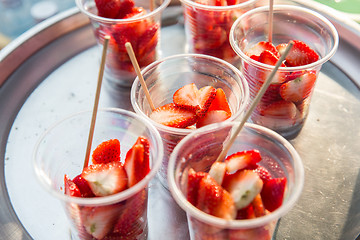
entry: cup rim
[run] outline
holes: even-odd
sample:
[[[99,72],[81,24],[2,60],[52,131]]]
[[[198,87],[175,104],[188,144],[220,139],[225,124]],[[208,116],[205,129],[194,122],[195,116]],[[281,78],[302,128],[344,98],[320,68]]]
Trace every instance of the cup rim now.
[[[259,0],[249,0],[245,2],[240,3],[235,5],[223,6],[214,6],[201,4],[197,3],[192,0],[180,0],[183,4],[198,8],[198,9],[215,11],[234,10],[249,6],[250,5],[258,1]]]
[[[300,196],[304,185],[304,167],[301,158],[293,146],[287,140],[277,133],[272,130],[256,124],[250,123],[245,123],[244,127],[258,131],[267,136],[271,136],[271,138],[280,143],[294,156],[294,172],[299,185],[287,199],[279,208],[267,215],[257,218],[245,220],[227,220],[216,217],[203,212],[187,201],[180,189],[176,187],[174,175],[175,169],[176,155],[180,152],[183,145],[189,139],[197,135],[197,134],[209,132],[218,128],[229,126],[233,127],[240,123],[234,122],[220,123],[207,126],[193,132],[180,141],[174,149],[169,159],[168,168],[168,177],[169,187],[171,194],[179,206],[187,213],[201,221],[209,224],[224,228],[235,229],[252,228],[262,226],[283,216],[293,207]]]
[[[321,58],[317,61],[310,64],[300,66],[292,67],[279,67],[279,70],[284,71],[293,71],[311,69],[320,66],[329,60],[335,53],[338,47],[339,42],[339,38],[338,33],[336,29],[332,23],[325,17],[319,13],[309,9],[303,7],[290,5],[273,5],[274,12],[277,10],[282,10],[286,11],[291,10],[299,11],[306,14],[313,15],[320,19],[329,29],[332,36],[334,40],[334,44],[329,52],[325,56]],[[270,70],[274,69],[275,66],[268,65],[257,61],[252,59],[243,52],[235,43],[235,39],[234,34],[235,30],[238,26],[240,21],[247,16],[261,12],[269,12],[269,6],[263,6],[248,11],[242,15],[235,21],[230,30],[229,39],[230,39],[230,43],[234,51],[243,59],[252,64],[265,69]]]
[[[127,199],[133,195],[137,193],[146,187],[150,181],[154,178],[161,166],[164,152],[163,145],[160,135],[156,128],[146,119],[132,112],[123,109],[117,108],[99,108],[98,112],[106,112],[129,116],[135,119],[142,121],[151,132],[154,136],[157,142],[158,148],[158,157],[153,160],[154,164],[149,173],[139,182],[133,186],[125,190],[115,194],[109,196],[89,198],[73,197],[65,194],[59,190],[55,190],[40,177],[41,173],[41,170],[37,168],[36,160],[37,156],[37,150],[45,136],[51,131],[59,125],[65,122],[70,119],[83,114],[91,113],[93,111],[87,110],[74,113],[58,121],[52,125],[41,135],[36,144],[33,152],[32,157],[33,171],[37,179],[41,184],[48,192],[62,201],[69,202],[81,205],[107,205],[119,202]]]
[[[210,60],[214,60],[219,63],[224,64],[239,75],[244,81],[238,84],[243,88],[244,93],[243,100],[242,98],[243,103],[239,110],[235,113],[228,119],[224,122],[232,121],[238,118],[245,110],[248,104],[249,98],[249,87],[245,78],[239,69],[227,62],[219,58],[207,55],[202,54],[198,54],[192,53],[188,54],[178,54],[169,56],[158,60],[153,62],[140,71],[142,75],[150,69],[162,62],[174,59],[189,57],[192,58],[201,58]],[[132,85],[131,90],[131,103],[134,111],[150,121],[156,128],[169,133],[186,135],[194,131],[194,129],[187,129],[171,127],[166,126],[162,124],[156,122],[150,118],[142,111],[141,111],[139,106],[135,100],[136,90],[139,85],[141,89],[141,85],[138,77],[136,77]]]
[[[144,15],[137,17],[126,19],[116,19],[101,17],[90,12],[85,9],[83,4],[81,3],[85,0],[75,0],[76,4],[80,11],[89,17],[90,19],[95,20],[102,23],[125,23],[134,22],[148,18],[160,13],[168,6],[171,0],[163,0],[163,3],[158,7],[152,11],[148,12]]]

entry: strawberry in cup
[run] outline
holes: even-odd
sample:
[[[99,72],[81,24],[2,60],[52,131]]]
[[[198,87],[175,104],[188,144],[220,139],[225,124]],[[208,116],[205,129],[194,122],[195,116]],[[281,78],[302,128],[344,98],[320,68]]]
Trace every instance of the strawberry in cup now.
[[[238,240],[268,240],[272,239],[277,220],[291,209],[301,194],[304,180],[304,169],[300,158],[296,151],[287,140],[271,130],[258,125],[247,123],[237,136],[230,148],[224,160],[215,162],[220,152],[215,153],[213,149],[226,144],[234,130],[238,126],[239,122],[222,122],[201,128],[186,136],[175,148],[170,157],[168,172],[169,187],[172,195],[181,208],[187,213],[189,231],[191,240],[198,239],[205,240],[210,239],[221,240],[225,239]]]
[[[271,83],[251,117],[252,122],[272,129],[288,139],[295,138],[300,132],[308,116],[311,99],[322,64],[328,61],[335,54],[338,44],[338,34],[333,25],[325,18],[317,13],[301,7],[274,5],[272,42],[268,42],[268,17],[269,11],[268,7],[257,8],[246,13],[236,20],[231,30],[230,37],[230,42],[234,50],[242,60],[241,69],[249,84],[250,98],[254,98],[286,47],[289,41],[295,42],[293,47],[275,75]]]
[[[191,53],[205,54],[220,58],[236,66],[239,66],[240,61],[238,56],[231,47],[229,40],[229,35],[231,27],[235,20],[243,13],[255,7],[256,0],[181,0],[184,8],[185,32],[188,45],[188,51]]]
[[[159,131],[164,144],[165,150],[163,164],[159,172],[159,178],[164,186],[167,187],[167,166],[169,157],[173,149],[182,138],[192,132],[197,128],[216,122],[223,121],[232,121],[236,119],[241,118],[247,105],[248,97],[248,86],[239,70],[223,60],[209,56],[198,54],[180,54],[159,60],[151,64],[141,71],[149,91],[150,97],[155,107],[153,111],[146,98],[145,93],[137,77],[135,80],[131,90],[131,102],[135,112],[151,121]]]
[[[110,36],[109,47],[106,60],[105,77],[111,83],[115,86],[130,86],[135,78],[136,74],[126,50],[125,43],[130,42],[132,46],[140,67],[144,67],[156,60],[158,58],[159,48],[161,21],[161,17],[162,11],[166,8],[170,1],[166,0],[160,4],[154,1],[155,6],[153,10],[150,10],[150,1],[136,0],[76,0],[77,5],[81,11],[87,15],[90,19],[92,24],[95,36],[99,45],[102,46],[106,35]]]
[[[91,153],[90,164],[83,168],[87,140],[91,117],[91,112],[83,112],[67,118],[48,130],[41,138],[36,147],[34,157],[35,172],[38,178],[48,191],[57,197],[63,205],[71,226],[72,239],[147,239],[148,232],[147,215],[148,187],[149,182],[155,175],[161,164],[163,153],[163,149],[160,136],[156,129],[146,120],[131,112],[118,109],[105,109],[98,112],[93,141],[94,148]]]

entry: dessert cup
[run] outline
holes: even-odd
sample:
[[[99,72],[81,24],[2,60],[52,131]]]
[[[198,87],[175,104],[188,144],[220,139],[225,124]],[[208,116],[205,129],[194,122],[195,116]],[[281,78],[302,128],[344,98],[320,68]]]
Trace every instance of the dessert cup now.
[[[311,64],[293,67],[280,67],[271,84],[258,105],[251,117],[251,121],[255,123],[269,128],[279,133],[287,139],[295,138],[300,132],[308,115],[311,98],[315,85],[315,80],[309,87],[304,94],[302,99],[290,100],[280,94],[280,90],[282,85],[292,80],[301,78],[309,73],[317,77],[323,64],[327,62],[336,52],[338,45],[338,34],[334,26],[323,16],[311,10],[301,7],[296,6],[274,5],[272,43],[276,46],[282,43],[287,43],[292,40],[299,40],[305,43],[319,55],[319,59]],[[254,98],[265,80],[264,76],[268,75],[274,68],[273,66],[261,63],[249,57],[246,53],[250,48],[259,42],[264,41],[268,41],[268,36],[269,26],[268,21],[269,11],[269,7],[262,7],[249,11],[237,19],[232,27],[230,34],[230,43],[234,50],[240,57],[242,61],[241,68],[242,72],[249,83],[250,95],[250,99]],[[277,104],[282,106],[268,114],[266,110],[272,104]],[[298,83],[297,92],[301,91],[302,86]]]
[[[81,198],[64,194],[64,174],[68,175],[71,180],[82,172],[85,156],[92,112],[88,111],[78,113],[64,119],[50,128],[42,135],[37,144],[33,156],[33,161],[36,177],[46,190],[61,201],[70,224],[72,239],[101,239],[105,238],[112,239],[147,239],[148,231],[147,216],[148,183],[153,179],[161,165],[163,153],[163,145],[159,134],[152,124],[134,113],[127,110],[114,109],[102,109],[98,111],[91,151],[101,142],[116,138],[121,142],[121,160],[124,161],[126,153],[136,141],[139,136],[145,136],[150,141],[150,165],[151,169],[148,175],[135,185],[119,193],[103,197],[97,197]],[[96,228],[104,224],[103,230],[99,233]]]
[[[248,87],[246,82],[239,70],[230,64],[220,59],[209,56],[198,54],[181,54],[162,59],[155,62],[143,69],[142,74],[149,90],[150,96],[156,108],[164,105],[173,102],[173,94],[180,88],[187,84],[194,83],[199,88],[211,85],[215,88],[222,88],[227,98],[232,114],[230,118],[224,121],[233,121],[242,117],[248,102]],[[151,113],[151,109],[138,78],[136,78],[131,89],[131,103],[136,113],[151,121],[158,130],[164,143],[164,158],[163,163],[159,172],[159,179],[167,189],[167,167],[170,154],[175,146],[182,138],[192,132],[195,129],[189,129],[169,127],[158,123],[148,117]]]
[[[236,220],[227,220],[210,215],[202,211],[190,203],[187,199],[187,174],[189,169],[193,168],[196,172],[200,171],[204,172],[208,172],[211,166],[216,160],[222,150],[223,146],[234,132],[239,123],[235,122],[222,122],[224,123],[215,124],[201,128],[191,133],[178,143],[170,157],[168,171],[168,178],[170,191],[175,200],[182,209],[187,213],[188,224],[191,240],[198,240],[214,239],[219,240],[227,239],[236,240],[270,240],[274,233],[274,229],[278,220],[288,212],[294,206],[302,191],[304,180],[304,171],[301,159],[296,151],[289,142],[274,131],[258,125],[250,123],[246,123],[244,127],[237,136],[226,155],[229,155],[240,151],[258,149],[262,157],[260,165],[268,170],[274,178],[278,178],[287,177],[287,182],[285,194],[283,202],[280,207],[264,216],[252,219]]]

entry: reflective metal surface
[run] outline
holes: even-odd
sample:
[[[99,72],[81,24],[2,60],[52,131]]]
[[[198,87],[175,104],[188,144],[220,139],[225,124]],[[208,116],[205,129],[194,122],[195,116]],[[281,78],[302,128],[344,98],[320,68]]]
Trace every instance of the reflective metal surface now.
[[[73,112],[92,108],[98,72],[100,53],[95,45],[95,40],[87,18],[79,13],[75,8],[39,25],[7,46],[0,54],[0,169],[1,188],[0,197],[0,239],[16,240],[21,239],[70,239],[67,222],[59,201],[43,190],[36,180],[31,165],[31,156],[36,141],[41,133],[54,122]],[[305,184],[303,193],[295,207],[279,223],[275,239],[355,239],[360,231],[360,177],[359,173],[360,159],[360,94],[359,90],[360,62],[360,30],[353,22],[339,19],[338,15],[324,7],[317,10],[328,17],[335,25],[340,34],[340,47],[332,60],[324,65],[315,89],[308,119],[300,135],[291,142],[298,151],[303,160],[305,168]],[[155,180],[150,185],[149,216],[149,239],[188,239],[186,215],[176,204],[168,192]],[[161,45],[163,56],[185,52],[184,30],[181,21],[181,8],[175,7],[165,14]],[[131,109],[129,89],[112,90],[104,81],[100,99],[100,107],[107,106]],[[307,5],[311,8],[316,8],[320,5]],[[302,4],[308,1],[295,1]]]

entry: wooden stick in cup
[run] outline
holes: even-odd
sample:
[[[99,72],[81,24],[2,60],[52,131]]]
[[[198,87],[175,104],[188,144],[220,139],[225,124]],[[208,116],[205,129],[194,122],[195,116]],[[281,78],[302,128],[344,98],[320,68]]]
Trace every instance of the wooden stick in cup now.
[[[131,61],[137,75],[140,81],[142,87],[145,93],[145,95],[147,99],[152,111],[155,110],[155,107],[152,101],[147,87],[144,79],[141,73],[141,71],[135,55],[131,44],[132,43],[128,42],[125,45],[126,49]]]
[[[244,117],[241,121],[239,125],[236,129],[234,133],[223,149],[222,151],[216,160],[216,161],[220,161],[225,158],[226,155],[231,146],[239,133],[252,113],[258,103],[262,97],[269,86],[272,80],[278,69],[288,54],[293,45],[293,41],[290,41],[285,50],[278,61],[277,62],[274,68],[263,84],[253,101],[249,108]]]
[[[268,33],[268,42],[272,42],[273,26],[273,0],[269,0],[269,11],[268,22],[269,26]]]
[[[84,162],[83,169],[87,167],[88,166],[91,148],[94,131],[95,124],[96,120],[99,101],[103,76],[104,72],[105,63],[107,50],[110,37],[105,35],[104,40],[103,49],[102,54],[99,73],[98,75],[98,79],[96,92],[91,122],[90,128],[87,145],[85,160]]]

